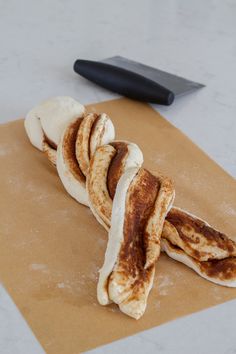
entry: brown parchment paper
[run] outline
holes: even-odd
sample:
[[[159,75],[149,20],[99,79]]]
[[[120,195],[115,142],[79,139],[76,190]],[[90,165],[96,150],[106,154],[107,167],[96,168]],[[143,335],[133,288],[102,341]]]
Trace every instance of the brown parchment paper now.
[[[107,235],[103,228],[98,224],[88,208],[78,204],[65,191],[55,170],[49,163],[43,154],[30,145],[23,128],[23,119],[0,126],[0,154],[1,162],[0,185],[0,278],[42,345],[48,354],[75,354],[138,332],[174,319],[229,300],[236,297],[236,290],[215,285],[201,278],[185,266],[163,255],[157,263],[154,287],[149,297],[146,313],[138,322],[119,312],[115,305],[104,307],[98,305],[96,298],[96,286],[99,269],[103,262],[107,239]],[[104,111],[110,115],[116,127],[116,137],[136,142],[144,152],[145,166],[153,171],[158,169],[173,178],[176,186],[176,205],[189,210],[231,236],[236,238],[236,184],[234,180],[185,136],[146,104],[137,103],[127,99],[120,99],[88,106],[90,110],[100,112]]]

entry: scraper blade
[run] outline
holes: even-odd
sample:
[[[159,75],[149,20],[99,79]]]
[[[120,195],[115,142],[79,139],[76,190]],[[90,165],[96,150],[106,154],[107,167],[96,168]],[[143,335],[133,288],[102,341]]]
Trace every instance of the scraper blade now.
[[[186,79],[170,73],[140,63],[120,56],[116,56],[102,60],[102,62],[116,66],[136,73],[154,81],[172,91],[175,95],[175,97],[181,96],[189,93],[201,88],[205,87],[205,85],[195,82]]]

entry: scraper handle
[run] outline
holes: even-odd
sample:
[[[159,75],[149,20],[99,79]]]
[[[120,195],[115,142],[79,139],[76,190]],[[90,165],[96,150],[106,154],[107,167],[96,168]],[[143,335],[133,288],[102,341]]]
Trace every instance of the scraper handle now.
[[[77,59],[74,65],[74,71],[85,78],[105,88],[120,94],[137,100],[164,105],[170,105],[174,100],[174,93],[166,88],[147,78],[131,71],[119,67],[104,63],[95,61]]]

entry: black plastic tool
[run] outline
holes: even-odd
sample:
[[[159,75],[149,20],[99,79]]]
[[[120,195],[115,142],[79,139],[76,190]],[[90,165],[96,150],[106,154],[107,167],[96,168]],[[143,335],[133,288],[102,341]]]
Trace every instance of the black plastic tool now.
[[[137,100],[164,105],[170,105],[173,103],[175,96],[173,92],[156,82],[136,73],[117,66],[95,61],[77,59],[74,65],[74,71],[89,80],[105,88],[120,94]]]

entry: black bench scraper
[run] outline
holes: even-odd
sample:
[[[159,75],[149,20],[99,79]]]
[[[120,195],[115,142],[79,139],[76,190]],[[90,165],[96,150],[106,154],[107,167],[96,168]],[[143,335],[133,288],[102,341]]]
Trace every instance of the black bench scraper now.
[[[77,59],[74,65],[74,71],[89,80],[105,88],[120,94],[137,100],[164,105],[171,105],[176,97],[200,88],[204,87],[204,85],[191,81],[185,79],[169,73],[165,72],[119,56],[117,56],[101,61],[103,62]]]

